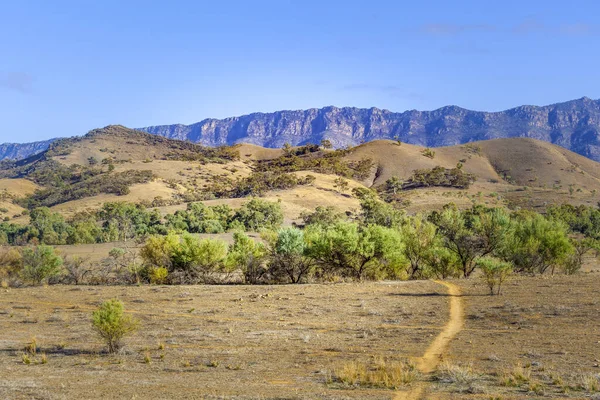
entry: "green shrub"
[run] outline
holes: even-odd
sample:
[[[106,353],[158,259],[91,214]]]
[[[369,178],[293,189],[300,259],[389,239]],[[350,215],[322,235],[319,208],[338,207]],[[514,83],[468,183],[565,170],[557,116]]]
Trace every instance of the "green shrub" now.
[[[513,269],[512,264],[492,257],[483,257],[478,259],[477,263],[481,270],[483,278],[490,290],[490,295],[499,295],[501,292],[501,286],[511,274]],[[497,292],[493,292],[495,288]]]
[[[105,341],[109,353],[115,353],[120,349],[122,339],[126,336],[136,331],[139,325],[138,321],[129,315],[124,315],[124,307],[122,302],[116,299],[112,299],[104,302],[92,315],[92,326],[95,332]]]
[[[55,254],[54,248],[49,246],[41,245],[34,248],[25,248],[22,253],[23,268],[21,272],[21,275],[24,280],[32,284],[37,285],[41,284],[49,279],[57,276],[60,274],[63,263],[62,258]]]

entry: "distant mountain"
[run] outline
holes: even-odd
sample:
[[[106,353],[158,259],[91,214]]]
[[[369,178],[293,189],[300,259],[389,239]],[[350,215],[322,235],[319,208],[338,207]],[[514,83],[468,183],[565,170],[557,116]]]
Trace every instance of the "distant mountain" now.
[[[58,139],[50,139],[45,141],[32,142],[28,143],[8,143],[0,144],[0,160],[8,159],[12,160],[16,160],[23,159],[28,157],[39,153],[48,149],[51,143]]]
[[[243,142],[269,147],[280,147],[286,142],[296,145],[328,139],[337,147],[356,144],[377,139],[398,137],[403,142],[425,146],[436,147],[496,138],[527,137],[554,143],[600,162],[600,102],[585,98],[547,106],[523,106],[500,112],[487,112],[473,111],[454,106],[448,106],[432,111],[419,111],[413,110],[399,113],[373,108],[368,109],[331,107],[294,111],[282,111],[271,113],[258,113],[219,120],[210,118],[191,125],[173,125],[153,126],[139,129],[149,133],[213,146]]]
[[[473,141],[497,138],[524,137],[533,138],[559,145],[600,162],[600,100],[584,98],[541,107],[535,106],[523,106],[499,112],[472,111],[455,106],[448,106],[432,111],[419,111],[413,110],[400,113],[375,108],[365,109],[345,107],[341,108],[331,106],[326,108],[266,113],[255,113],[243,116],[223,119],[207,119],[191,125],[167,125],[146,127],[137,129],[152,134],[214,146],[244,142],[269,147],[280,147],[287,142],[293,145],[309,143],[318,143],[323,139],[329,139],[336,147],[340,147],[383,138],[398,138],[405,143],[434,147],[460,144]],[[25,157],[41,150],[31,144],[23,145],[7,145],[14,148],[8,157]],[[0,152],[0,159],[7,158],[4,152]]]

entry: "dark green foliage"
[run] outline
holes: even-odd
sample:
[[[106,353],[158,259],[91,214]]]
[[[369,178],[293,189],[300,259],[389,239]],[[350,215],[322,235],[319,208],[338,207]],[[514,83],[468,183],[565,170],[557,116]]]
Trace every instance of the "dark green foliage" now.
[[[402,185],[402,189],[412,189],[421,187],[436,186],[461,188],[465,189],[470,187],[470,186],[476,179],[475,175],[464,172],[462,168],[458,168],[449,169],[438,166],[431,169],[418,169],[414,171],[412,176]]]
[[[342,149],[328,152],[320,151],[316,151],[311,147],[311,151],[293,152],[289,152],[278,158],[271,160],[258,161],[256,167],[257,172],[285,173],[308,170],[326,174],[334,174],[348,178],[365,179],[370,172],[373,164],[372,159],[364,159],[357,161],[347,161],[342,158],[349,154],[350,150]]]
[[[130,170],[117,173],[107,174],[89,170],[84,170],[75,174],[71,175],[69,181],[62,181],[53,186],[51,185],[45,189],[39,190],[19,203],[27,208],[33,208],[43,206],[48,207],[70,201],[105,193],[120,195],[125,195],[129,193],[129,187],[134,184],[147,183],[154,179],[153,172],[146,170]]]
[[[562,221],[567,224],[572,231],[581,233],[588,237],[596,239],[600,239],[600,209],[583,205],[575,206],[568,204],[564,204],[560,206],[552,206],[548,207],[547,212],[548,217],[557,220]]]
[[[331,206],[317,206],[313,212],[302,212],[300,216],[304,222],[305,225],[319,224],[322,225],[331,225],[341,220],[345,219],[345,214],[336,211],[335,207]]]
[[[277,229],[283,222],[283,213],[280,203],[270,202],[255,198],[245,204],[234,213],[233,220],[237,221],[249,231],[257,231],[261,229]]]

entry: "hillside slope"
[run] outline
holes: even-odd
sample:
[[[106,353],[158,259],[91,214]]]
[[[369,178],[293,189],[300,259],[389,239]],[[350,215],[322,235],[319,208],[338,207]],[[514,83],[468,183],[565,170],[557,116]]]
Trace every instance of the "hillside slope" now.
[[[0,208],[5,210],[1,217],[25,222],[27,217],[20,217],[24,207],[47,206],[67,216],[83,211],[97,209],[107,202],[124,201],[139,203],[168,212],[184,208],[189,201],[204,201],[208,204],[227,204],[236,207],[245,202],[250,194],[234,193],[252,178],[259,183],[271,175],[290,174],[302,181],[311,175],[310,183],[265,190],[259,195],[268,200],[280,201],[288,222],[296,220],[301,213],[319,206],[332,206],[343,212],[355,212],[359,207],[359,200],[351,194],[356,187],[384,189],[388,179],[394,177],[409,183],[417,170],[430,171],[435,168],[454,169],[459,165],[462,171],[475,176],[475,182],[468,188],[439,185],[427,185],[402,190],[397,197],[398,205],[411,213],[438,208],[450,202],[464,208],[476,203],[494,206],[518,206],[542,210],[549,204],[566,202],[576,204],[597,204],[596,194],[600,191],[600,164],[558,146],[534,139],[498,139],[437,148],[429,152],[424,147],[388,140],[375,140],[344,151],[336,151],[305,147],[293,148],[291,156],[280,149],[271,149],[249,144],[220,148],[209,148],[186,142],[168,139],[118,126],[110,126],[92,132],[84,137],[58,141],[42,154],[19,162],[4,163],[4,170],[0,172]],[[351,168],[366,161],[368,166],[364,173],[356,175]],[[343,175],[348,187],[339,187],[339,175]],[[330,164],[310,163],[320,160],[334,163]]]

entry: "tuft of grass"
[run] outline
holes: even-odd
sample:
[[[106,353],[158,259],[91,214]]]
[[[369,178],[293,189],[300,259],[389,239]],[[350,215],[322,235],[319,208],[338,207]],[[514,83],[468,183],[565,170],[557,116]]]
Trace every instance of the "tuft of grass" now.
[[[387,361],[382,358],[378,358],[369,363],[354,361],[349,362],[334,370],[332,374],[332,381],[336,381],[351,386],[358,386],[373,387],[393,389],[410,384],[417,378],[418,373],[414,364],[397,361]]]
[[[220,364],[221,363],[217,360],[212,360],[206,365],[209,367],[213,368],[217,368]]]
[[[40,360],[41,364],[47,364],[48,362],[48,358],[46,354],[44,353],[41,354],[41,358]]]
[[[473,370],[472,365],[465,365],[455,364],[445,361],[438,369],[436,375],[437,379],[443,382],[470,385],[476,380],[478,376]]]
[[[577,379],[577,389],[590,393],[600,392],[600,374],[586,374],[580,375]]]
[[[147,351],[144,356],[144,363],[149,364],[151,363],[151,357],[149,353]]]
[[[165,344],[163,342],[159,342],[158,346],[158,350],[164,350],[165,348]]]
[[[32,361],[28,353],[23,353],[21,359],[22,357],[22,362],[27,365],[31,364]]]
[[[501,379],[500,383],[502,386],[513,387],[518,387],[522,385],[530,382],[531,378],[531,371],[518,364],[518,365],[514,367],[512,371],[505,373]]]
[[[35,337],[33,337],[29,340],[31,341],[25,346],[25,351],[30,355],[35,356],[37,353],[38,349],[38,345],[37,341]]]

